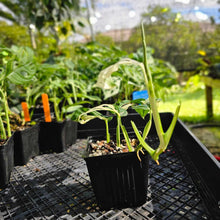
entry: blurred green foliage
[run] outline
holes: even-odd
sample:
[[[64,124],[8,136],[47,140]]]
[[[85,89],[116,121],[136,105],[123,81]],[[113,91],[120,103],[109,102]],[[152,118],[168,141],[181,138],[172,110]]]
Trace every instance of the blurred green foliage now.
[[[23,46],[31,46],[31,43],[29,35],[26,27],[18,25],[9,25],[5,22],[4,21],[0,21],[0,45],[3,45],[7,47],[11,47],[12,45]]]

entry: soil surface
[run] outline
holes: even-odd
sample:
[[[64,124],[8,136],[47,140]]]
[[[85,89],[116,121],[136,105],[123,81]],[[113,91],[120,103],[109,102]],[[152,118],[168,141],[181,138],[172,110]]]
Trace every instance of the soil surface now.
[[[213,155],[220,156],[220,125],[213,126],[205,125],[196,126],[189,126],[189,128],[195,135],[207,148]]]
[[[106,141],[106,140],[97,141],[91,140],[90,142],[89,157],[96,156],[106,155],[111,154],[122,153],[129,152],[125,139],[121,140],[121,144],[119,148],[116,143],[116,142],[111,140],[108,144]],[[136,148],[138,144],[138,140],[136,139],[130,139],[131,146],[134,148]]]

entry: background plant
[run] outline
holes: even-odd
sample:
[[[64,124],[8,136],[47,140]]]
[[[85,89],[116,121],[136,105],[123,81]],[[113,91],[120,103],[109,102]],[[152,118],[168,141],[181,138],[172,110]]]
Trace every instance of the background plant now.
[[[137,90],[139,91],[145,89],[145,84],[143,80],[143,72],[140,66],[128,65],[123,65],[123,62],[115,71],[110,74],[106,74],[106,68],[99,73],[97,81],[94,86],[102,89],[104,95],[104,99],[108,99],[112,97],[116,100],[132,99],[132,93]],[[152,55],[152,48],[147,47],[147,54],[149,65],[152,75],[154,82],[155,87],[156,95],[163,98],[168,94],[170,90],[168,89],[177,84],[177,72],[175,68],[167,62],[158,59],[154,59]],[[126,56],[134,60],[141,62],[143,62],[143,51],[144,50],[140,49],[135,53]]]
[[[22,0],[14,1],[9,1],[1,0],[0,2],[6,7],[11,10],[7,11],[0,9],[0,15],[6,19],[17,24],[23,25],[29,28],[29,32],[32,43],[33,48],[36,49],[36,44],[34,35],[32,27],[36,27],[39,31],[43,29],[47,29],[51,32],[55,39],[58,45],[60,40],[59,33],[62,34],[67,35],[69,31],[69,27],[73,31],[75,31],[77,25],[83,26],[82,21],[78,18],[78,14],[80,10],[80,3],[78,0],[62,1],[49,1],[45,0],[37,1],[32,1],[28,0],[26,1]]]
[[[0,125],[1,123],[1,134],[3,135],[3,139],[7,139],[5,138],[11,136],[11,128],[9,116],[10,115],[10,111],[8,103],[10,90],[9,89],[10,82],[14,83],[29,82],[34,76],[35,70],[34,66],[32,62],[30,62],[31,57],[27,56],[25,56],[25,51],[20,48],[18,51],[16,48],[9,49],[7,48],[0,48],[1,64],[0,82],[1,82],[0,94],[1,100],[0,99],[1,109],[2,111],[0,117],[1,115]],[[7,133],[2,123],[2,117],[4,117],[6,121]]]
[[[216,38],[213,36],[217,36],[213,30],[218,29],[218,25],[213,24],[208,27],[212,30],[205,30],[203,24],[198,22],[188,21],[184,20],[179,13],[173,13],[169,7],[154,6],[148,8],[146,13],[142,14],[142,17],[145,21],[145,28],[148,32],[146,38],[148,42],[148,46],[154,49],[154,57],[160,59],[167,61],[173,65],[178,71],[195,70],[198,65],[197,60],[199,57],[197,51],[203,49],[208,48],[211,44],[210,38]],[[122,48],[130,53],[135,51],[141,47],[142,41],[141,43],[140,32],[139,27],[136,27],[133,31],[131,36],[129,40],[124,42],[119,42]],[[216,53],[214,47],[211,53]],[[152,18],[156,18],[156,20],[151,20]]]

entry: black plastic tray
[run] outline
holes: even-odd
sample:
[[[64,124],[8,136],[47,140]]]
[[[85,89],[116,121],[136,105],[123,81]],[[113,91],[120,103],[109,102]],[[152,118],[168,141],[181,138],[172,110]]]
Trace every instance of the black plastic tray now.
[[[218,204],[219,198],[219,184],[220,186],[219,164],[215,159],[197,139],[187,129],[179,120],[175,132],[167,151],[160,158],[160,167],[154,161],[150,160],[149,174],[149,183],[146,203],[138,208],[114,209],[107,211],[102,211],[97,205],[88,174],[85,163],[85,161],[80,157],[86,146],[86,139],[78,139],[76,143],[66,151],[61,153],[47,154],[38,156],[33,159],[25,166],[20,166],[14,167],[10,183],[6,189],[0,191],[0,219],[124,219],[218,219],[220,217]],[[170,121],[172,118],[172,114],[165,115]],[[165,121],[164,126],[167,126]],[[191,150],[190,154],[187,152]]]

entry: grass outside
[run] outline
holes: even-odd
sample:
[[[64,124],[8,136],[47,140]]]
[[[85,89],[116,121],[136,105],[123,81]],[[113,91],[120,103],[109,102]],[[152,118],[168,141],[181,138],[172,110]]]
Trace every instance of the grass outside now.
[[[180,89],[179,91],[174,94],[172,94],[159,104],[159,108],[160,112],[172,112],[174,113],[178,102],[181,101],[181,107],[179,117],[182,121],[191,123],[212,122],[220,122],[220,89],[216,88],[213,88],[213,111],[214,115],[213,118],[208,121],[206,115],[206,105],[205,90],[204,86],[200,86],[195,89],[192,88],[185,91],[184,89]]]

